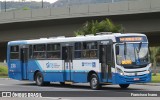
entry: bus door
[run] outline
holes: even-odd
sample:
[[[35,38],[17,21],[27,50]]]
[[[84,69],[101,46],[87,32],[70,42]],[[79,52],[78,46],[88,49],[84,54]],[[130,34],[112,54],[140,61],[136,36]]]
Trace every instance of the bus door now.
[[[21,48],[20,53],[21,58],[19,59],[21,59],[22,73],[22,79],[24,79],[24,80],[28,78],[27,75],[28,59],[28,48]]]
[[[107,81],[112,78],[111,65],[112,67],[112,41],[101,41],[101,44],[99,46],[99,57],[101,65],[101,73],[102,81],[107,82],[105,81],[109,82]]]
[[[72,77],[73,64],[72,60],[73,56],[72,57],[73,51],[73,46],[65,46],[63,47],[62,48],[62,58],[64,61],[64,80],[67,81],[72,81],[73,78]]]

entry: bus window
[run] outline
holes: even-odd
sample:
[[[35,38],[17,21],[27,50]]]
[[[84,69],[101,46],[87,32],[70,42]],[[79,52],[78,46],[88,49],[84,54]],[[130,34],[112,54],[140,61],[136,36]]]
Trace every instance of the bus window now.
[[[75,58],[81,58],[82,47],[80,46],[82,46],[81,43],[82,42],[79,42],[75,43],[75,49],[74,54],[75,52],[74,56],[75,54]]]
[[[82,53],[83,57],[84,58],[96,58],[97,56],[97,42],[84,42],[83,45],[83,55]]]
[[[33,52],[32,47],[32,45],[30,45],[29,48],[29,58],[32,59],[33,57],[32,50]]]
[[[33,45],[33,57],[37,59],[41,59],[46,57],[46,53],[45,55],[46,49],[46,45],[44,44],[39,44],[37,45]]]
[[[75,42],[75,50],[81,50],[81,45],[82,47],[81,42],[77,42],[76,44]]]
[[[11,46],[10,51],[10,59],[19,59],[19,46]]]
[[[59,59],[60,57],[60,44],[47,44],[47,58],[50,59]]]
[[[45,51],[46,49],[46,48],[45,44],[37,44],[39,45],[34,45],[33,47],[35,52],[36,51]]]
[[[59,52],[60,48],[60,44],[47,44],[47,51],[54,51],[58,50]]]

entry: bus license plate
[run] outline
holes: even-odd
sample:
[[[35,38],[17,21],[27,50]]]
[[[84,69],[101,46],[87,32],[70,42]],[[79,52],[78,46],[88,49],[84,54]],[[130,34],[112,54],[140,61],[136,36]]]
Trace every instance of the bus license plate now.
[[[134,81],[138,81],[140,79],[138,78],[134,78]]]

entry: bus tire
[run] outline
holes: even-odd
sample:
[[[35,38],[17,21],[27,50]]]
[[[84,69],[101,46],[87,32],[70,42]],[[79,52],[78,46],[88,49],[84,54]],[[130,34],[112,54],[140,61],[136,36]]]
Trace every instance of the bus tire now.
[[[96,90],[101,88],[101,84],[99,82],[98,76],[96,74],[92,74],[90,77],[90,85],[91,89]]]
[[[119,84],[119,86],[123,89],[124,89],[128,88],[130,84]]]
[[[36,75],[36,76],[35,80],[37,85],[39,86],[43,86],[45,83],[44,84],[44,79],[42,73],[41,72],[37,72]]]

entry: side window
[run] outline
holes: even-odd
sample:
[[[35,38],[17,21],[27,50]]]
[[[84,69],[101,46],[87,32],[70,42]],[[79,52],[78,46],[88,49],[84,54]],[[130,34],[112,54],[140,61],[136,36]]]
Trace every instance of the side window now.
[[[75,43],[75,47],[74,45],[75,49],[74,54],[75,58],[81,58],[82,47],[81,42],[79,42]]]
[[[30,45],[29,48],[29,58],[32,59],[33,57],[33,52],[32,45]]]
[[[97,42],[84,42],[83,45],[83,53],[82,54],[83,58],[97,58]]]
[[[11,46],[10,49],[10,59],[19,59],[19,46]]]
[[[60,57],[60,44],[47,44],[47,58],[50,59],[59,59]]]
[[[44,44],[36,44],[38,45],[33,45],[33,58],[40,59],[42,59],[46,57],[46,52],[45,54],[46,50],[46,45]]]

